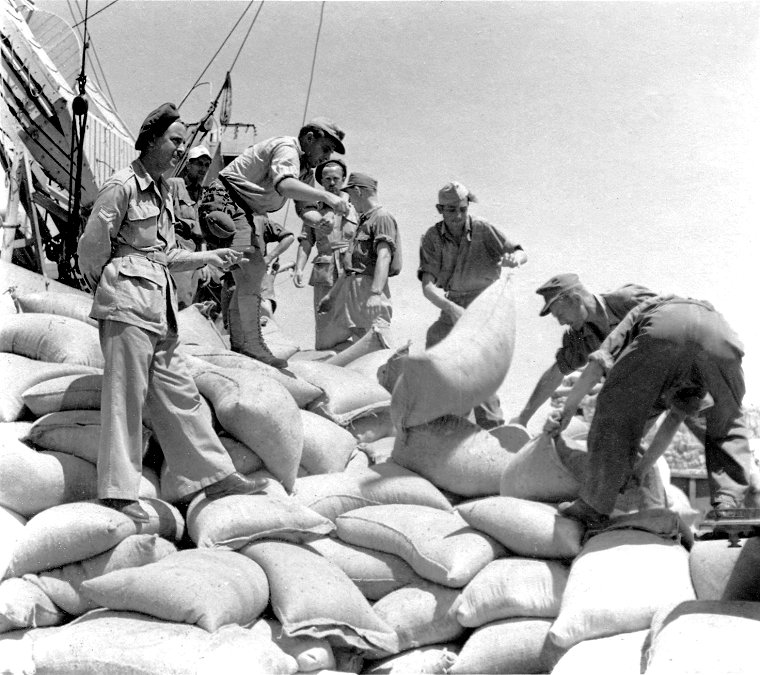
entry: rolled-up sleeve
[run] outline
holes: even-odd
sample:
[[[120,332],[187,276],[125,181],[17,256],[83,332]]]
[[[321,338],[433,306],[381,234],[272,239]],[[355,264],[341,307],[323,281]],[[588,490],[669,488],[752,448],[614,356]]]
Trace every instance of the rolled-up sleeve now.
[[[435,230],[429,230],[421,239],[419,256],[420,260],[419,266],[417,272],[417,278],[421,281],[424,274],[430,274],[437,282],[440,276],[441,268],[441,252],[440,237],[436,236]]]
[[[394,218],[390,215],[380,213],[374,221],[374,242],[375,250],[380,243],[387,243],[393,253],[396,248],[396,243],[398,234],[397,225]]]
[[[279,192],[279,185],[285,178],[294,178],[299,180],[300,170],[300,159],[298,151],[296,147],[287,143],[278,143],[272,150],[269,168],[269,175],[275,189]]]
[[[496,257],[500,257],[504,255],[515,251],[522,248],[519,244],[513,243],[500,229],[492,225],[489,228],[489,235],[485,240],[488,248]]]
[[[107,182],[99,192],[81,238],[79,239],[77,251],[80,271],[90,287],[94,290],[98,283],[103,269],[111,257],[112,241],[117,235],[128,209],[129,201],[129,194],[125,185],[117,182]]]

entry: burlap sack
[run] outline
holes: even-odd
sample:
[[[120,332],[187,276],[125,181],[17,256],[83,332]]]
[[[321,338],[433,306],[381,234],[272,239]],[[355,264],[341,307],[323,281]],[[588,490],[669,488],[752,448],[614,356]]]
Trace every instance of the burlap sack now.
[[[427,645],[456,640],[465,633],[464,627],[457,621],[454,609],[460,591],[425,581],[411,584],[390,593],[375,603],[373,607],[378,616],[394,629],[398,638],[396,653]]]
[[[330,639],[331,644],[351,647],[376,656],[385,656],[394,649],[395,637],[393,630],[378,617],[362,594],[342,570],[321,556],[294,544],[262,541],[248,545],[240,551],[262,566],[269,580],[272,608],[287,636],[307,636]]]
[[[377,600],[400,588],[411,584],[424,583],[405,561],[395,555],[348,544],[332,537],[325,537],[309,542],[304,546],[317,553],[339,567],[354,583],[368,600]]]
[[[657,609],[695,598],[688,567],[688,553],[681,545],[650,533],[637,530],[616,530],[591,537],[572,564],[559,615],[551,629],[551,640],[559,647],[568,648],[584,640],[640,630],[648,627]]]
[[[20,536],[27,521],[24,517],[12,510],[0,505],[0,578],[1,580],[4,576],[11,559],[16,542]]]
[[[0,395],[0,422],[12,422],[18,419],[24,414],[25,406],[22,395],[31,387],[44,381],[67,375],[79,375],[98,374],[102,376],[102,369],[67,363],[50,363],[11,353],[0,353],[0,381],[3,385]]]
[[[213,321],[209,318],[202,303],[196,303],[179,311],[177,315],[178,335],[182,345],[193,345],[226,349],[227,345]]]
[[[504,275],[480,294],[467,309],[446,338],[436,345],[419,354],[411,354],[404,361],[403,372],[393,388],[392,410],[394,423],[399,430],[427,423],[446,415],[464,416],[476,405],[482,402],[497,391],[507,374],[514,350],[515,328],[514,292],[510,273]]]
[[[346,427],[349,432],[353,435],[357,442],[366,443],[371,443],[381,439],[395,435],[396,431],[391,418],[390,411],[390,407],[385,407],[352,420]]]
[[[554,505],[510,497],[495,496],[466,502],[458,505],[456,510],[470,526],[491,536],[516,555],[548,559],[572,559],[580,553],[582,538],[585,530],[579,521],[562,517]]]
[[[422,674],[435,674],[446,673],[455,661],[459,650],[459,645],[455,643],[449,643],[442,645],[432,645],[411,650],[383,659],[366,664],[363,672],[369,675],[405,675],[409,673]]]
[[[587,640],[577,644],[561,655],[551,671],[552,675],[608,675],[613,672],[617,675],[640,675],[641,671],[642,650],[648,631],[642,630],[601,638]]]
[[[390,400],[390,395],[377,381],[349,369],[317,361],[294,361],[288,365],[291,372],[324,391],[323,395],[311,402],[307,407],[311,411],[324,416],[342,426],[347,424],[354,419],[386,406]]]
[[[198,495],[188,507],[187,516],[188,534],[198,547],[205,548],[236,550],[251,542],[263,539],[271,539],[301,543],[330,534],[336,528],[331,521],[287,496],[283,497],[261,494],[232,496],[217,500],[207,500],[204,495]]]
[[[287,369],[278,369],[241,354],[233,352],[225,348],[211,347],[196,345],[182,345],[183,352],[197,357],[217,367],[248,370],[261,374],[276,380],[290,392],[299,407],[303,408],[322,394],[322,390],[295,375]]]
[[[549,672],[554,650],[547,637],[552,622],[547,619],[515,618],[493,622],[478,628],[468,637],[455,662],[448,672],[454,675],[462,675],[475,673],[486,674],[491,673],[503,675],[513,674],[544,673]]]
[[[281,623],[274,619],[261,619],[258,623],[265,623],[273,642],[284,652],[296,660],[299,672],[304,673],[318,671],[328,671],[335,668],[336,662],[331,645],[326,639],[322,639],[303,636],[293,637],[285,635]],[[256,630],[259,626],[254,626],[251,630]]]
[[[521,558],[506,558],[493,561],[480,571],[463,590],[457,602],[455,616],[462,626],[477,627],[497,620],[518,617],[543,618],[554,618],[558,615],[561,601],[570,570],[559,562]]]
[[[93,297],[89,294],[84,292],[76,292],[63,293],[51,292],[12,292],[11,295],[14,303],[19,313],[31,313],[52,314],[64,316],[82,321],[96,328],[98,327],[97,321],[89,316],[92,306]]]
[[[19,629],[59,625],[66,620],[66,616],[48,597],[43,591],[25,579],[11,578],[0,583],[0,634]],[[4,664],[0,663],[0,669]]]
[[[143,614],[95,610],[68,625],[39,634],[34,641],[34,653],[37,672],[52,675],[101,675],[109,674],[152,675],[219,675],[293,675],[298,667],[295,660],[285,654],[268,639],[240,626],[225,626],[212,634],[194,625],[161,621]]]
[[[55,605],[71,616],[79,616],[98,606],[83,596],[81,592],[81,584],[85,581],[119,569],[138,567],[155,562],[177,551],[175,544],[154,534],[136,534],[128,536],[112,548],[100,554],[87,559],[35,574],[25,574],[23,578],[38,587],[53,601]]]
[[[7,352],[46,362],[74,364],[102,368],[104,364],[97,329],[76,319],[52,314],[20,314],[6,317],[0,324],[0,352]]]
[[[751,540],[742,540],[741,547],[732,547],[727,540],[712,540],[696,541],[689,553],[689,566],[691,578],[697,600],[721,600],[728,582],[740,556]]]
[[[460,588],[466,585],[483,567],[505,553],[503,547],[491,538],[470,528],[458,514],[425,506],[391,504],[393,505],[368,506],[345,513],[336,519],[338,538],[348,543],[394,554],[402,558],[424,579],[449,587]]]
[[[94,375],[68,375],[44,381],[29,388],[21,395],[25,404],[37,417],[41,417],[49,413],[67,410],[100,410],[102,383],[102,374]]]
[[[294,497],[298,502],[333,520],[342,513],[366,506],[385,504],[416,504],[447,511],[451,511],[451,505],[441,492],[427,480],[410,471],[391,462],[388,462],[361,469],[355,469],[339,474],[331,474],[304,477],[297,480]]]
[[[343,472],[357,445],[357,441],[351,433],[327,418],[307,410],[301,410],[304,433],[304,442],[301,460],[301,466],[308,475]]]
[[[513,460],[513,455],[504,449],[495,437],[462,417],[448,416],[397,433],[392,457],[395,462],[424,476],[438,487],[463,496],[482,496],[499,494],[499,479]]]
[[[165,620],[196,625],[211,632],[230,624],[246,625],[256,620],[268,604],[269,587],[265,573],[253,560],[230,551],[217,551],[190,549],[173,553],[156,562],[139,567],[116,570],[81,583],[81,592],[85,597],[101,606],[114,610],[139,612]]]
[[[645,647],[644,663],[647,675],[672,675],[677,672],[692,675],[712,675],[716,673],[736,675],[754,675],[757,671],[757,664],[751,653],[751,648],[760,638],[760,605],[756,602],[706,601],[681,602],[674,608],[664,608],[654,616]]]

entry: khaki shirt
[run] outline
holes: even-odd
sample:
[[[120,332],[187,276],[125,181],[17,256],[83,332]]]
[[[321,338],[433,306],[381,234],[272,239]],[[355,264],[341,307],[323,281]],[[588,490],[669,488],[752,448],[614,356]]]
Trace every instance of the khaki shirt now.
[[[309,281],[309,285],[327,285],[332,286],[338,276],[333,253],[339,250],[347,250],[351,244],[358,227],[358,216],[353,206],[349,204],[349,212],[345,217],[335,216],[337,225],[330,232],[304,223],[298,241],[304,240],[309,241],[316,250],[312,271]],[[316,207],[321,215],[333,213],[332,209],[321,203]]]
[[[203,265],[199,256],[177,246],[174,228],[174,212],[169,186],[162,177],[156,184],[140,162],[137,158],[129,167],[117,172],[105,182],[99,193],[78,245],[79,268],[91,288],[96,290],[90,317],[99,320],[114,320],[138,326],[158,334],[165,332],[167,324],[176,325],[177,304],[174,284],[168,270],[183,271],[197,269]]]

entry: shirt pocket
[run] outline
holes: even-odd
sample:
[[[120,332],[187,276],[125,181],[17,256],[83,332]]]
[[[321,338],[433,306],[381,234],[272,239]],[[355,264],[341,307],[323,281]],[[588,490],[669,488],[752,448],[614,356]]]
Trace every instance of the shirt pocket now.
[[[114,283],[118,309],[126,309],[150,321],[160,321],[165,313],[166,303],[166,275],[162,269],[158,269],[147,259],[134,259],[134,257],[124,257],[119,260],[118,273]]]
[[[136,202],[129,205],[126,219],[129,226],[130,232],[125,238],[129,244],[139,248],[155,244],[157,238],[160,209],[156,204],[148,202]]]

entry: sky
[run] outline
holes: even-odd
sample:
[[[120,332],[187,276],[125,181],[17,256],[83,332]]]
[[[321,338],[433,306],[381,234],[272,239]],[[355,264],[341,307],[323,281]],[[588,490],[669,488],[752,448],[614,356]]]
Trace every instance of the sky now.
[[[277,135],[296,135],[305,116],[328,115],[345,129],[348,167],[377,177],[381,203],[396,216],[402,235],[405,269],[390,282],[394,303],[394,331],[398,344],[412,339],[412,349],[423,348],[425,330],[438,313],[423,297],[416,276],[420,236],[436,222],[436,191],[449,180],[461,180],[479,199],[470,212],[491,221],[524,247],[530,260],[515,275],[517,341],[510,371],[500,391],[507,419],[518,413],[541,373],[550,365],[563,332],[553,319],[537,317],[542,302],[534,290],[557,272],[576,272],[593,291],[604,292],[629,282],[712,301],[744,340],[748,403],[760,404],[760,355],[757,289],[760,137],[759,2],[326,2],[266,1],[232,70],[234,121],[256,123],[258,141]],[[210,82],[197,87],[182,107],[183,119],[199,119],[220,87],[260,3],[254,4],[208,70],[201,74],[248,3],[121,0],[89,20],[91,40],[119,112],[134,134],[147,113],[165,101],[180,102],[195,81]],[[296,290],[285,274],[278,281],[280,327],[306,349],[312,346],[311,289]],[[71,21],[70,5],[63,0],[39,0],[36,5]],[[284,223],[292,231],[301,228],[291,208]],[[91,0],[90,15],[109,3]],[[307,107],[312,58],[316,66]],[[293,259],[295,246],[283,259]]]

